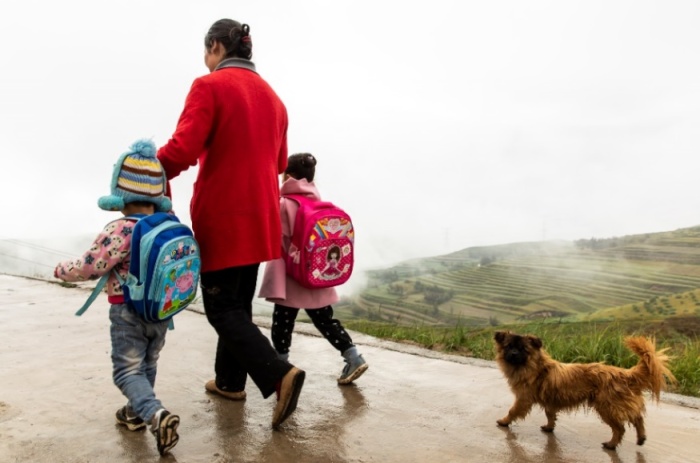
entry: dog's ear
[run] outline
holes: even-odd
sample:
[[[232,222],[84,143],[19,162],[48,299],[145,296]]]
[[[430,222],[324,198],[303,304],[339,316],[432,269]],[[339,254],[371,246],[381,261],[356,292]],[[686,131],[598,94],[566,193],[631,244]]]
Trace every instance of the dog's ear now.
[[[528,335],[527,337],[531,346],[536,349],[538,349],[542,348],[542,343],[541,339],[537,337],[532,335]]]
[[[503,343],[505,340],[507,333],[508,332],[502,331],[496,331],[494,335],[494,340],[499,344],[503,344]]]

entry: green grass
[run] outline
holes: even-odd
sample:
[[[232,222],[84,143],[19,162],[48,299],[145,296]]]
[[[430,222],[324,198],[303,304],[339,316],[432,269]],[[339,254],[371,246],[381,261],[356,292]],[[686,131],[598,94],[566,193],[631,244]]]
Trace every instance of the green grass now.
[[[697,339],[694,341],[689,340],[675,346],[675,350],[672,354],[674,357],[671,362],[671,369],[678,381],[677,390],[679,394],[694,396],[700,396],[699,386],[700,384],[700,344]]]
[[[543,340],[544,347],[552,357],[562,362],[575,363],[598,362],[628,368],[636,364],[639,359],[624,346],[624,337],[634,335],[653,336],[657,341],[657,349],[669,347],[671,358],[669,367],[679,383],[669,387],[669,391],[688,396],[700,397],[700,336],[683,334],[683,328],[693,324],[699,324],[700,320],[680,320],[673,325],[665,322],[613,323],[598,322],[564,323],[543,322],[484,328],[460,325],[453,327],[439,327],[423,325],[405,326],[381,322],[351,320],[344,323],[346,327],[378,338],[414,344],[433,350],[489,360],[493,360],[495,355],[493,336],[496,330],[507,329],[523,334],[532,334]]]

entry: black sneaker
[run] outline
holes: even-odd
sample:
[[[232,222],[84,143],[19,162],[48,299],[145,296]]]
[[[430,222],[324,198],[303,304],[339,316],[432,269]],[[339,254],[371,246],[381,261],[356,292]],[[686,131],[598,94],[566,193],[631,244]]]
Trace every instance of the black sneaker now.
[[[151,422],[151,431],[155,437],[159,454],[163,455],[173,448],[178,443],[179,437],[177,432],[177,428],[179,425],[180,419],[178,415],[174,415],[166,410],[162,409],[156,413]]]
[[[136,415],[132,409],[127,405],[116,411],[116,417],[117,423],[125,426],[131,431],[135,431],[143,429],[146,427],[146,423],[142,419]]]

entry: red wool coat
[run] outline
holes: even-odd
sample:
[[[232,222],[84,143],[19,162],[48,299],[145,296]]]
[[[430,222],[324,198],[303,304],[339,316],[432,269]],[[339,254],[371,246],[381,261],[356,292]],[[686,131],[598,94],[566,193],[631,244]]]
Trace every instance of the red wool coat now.
[[[287,162],[287,136],[288,120],[285,106],[273,90],[255,71],[253,63],[240,59],[226,59],[212,73],[196,79],[192,85],[173,136],[158,152],[157,156],[164,168],[168,179],[175,178],[183,171],[199,163],[199,169],[190,206],[192,226],[201,251],[202,271],[206,272],[267,261],[280,257],[281,226],[279,216],[279,191],[278,176],[285,170]]]
[[[304,288],[292,278],[286,274],[286,266],[284,259],[280,258],[266,263],[264,274],[259,295],[268,301],[292,308],[315,309],[322,308],[337,302],[339,298],[334,287],[314,289]],[[282,197],[280,201],[280,215],[282,226],[282,246],[285,253],[290,243],[296,215],[299,205],[293,200]],[[298,194],[320,200],[320,195],[314,184],[309,182],[305,179],[299,180],[290,177],[282,184],[281,195]]]

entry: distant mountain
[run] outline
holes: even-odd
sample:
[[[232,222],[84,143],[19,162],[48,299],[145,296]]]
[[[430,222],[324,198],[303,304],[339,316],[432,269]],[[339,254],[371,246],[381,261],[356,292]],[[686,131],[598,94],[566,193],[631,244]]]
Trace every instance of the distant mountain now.
[[[468,248],[451,254],[408,261],[392,267],[368,272],[368,287],[352,298],[344,298],[338,309],[343,317],[388,321],[403,324],[453,325],[457,323],[473,325],[493,325],[553,317],[568,320],[631,318],[661,318],[676,315],[700,315],[700,303],[695,301],[700,295],[700,226],[672,231],[601,239],[585,239],[572,242],[532,242]]]

